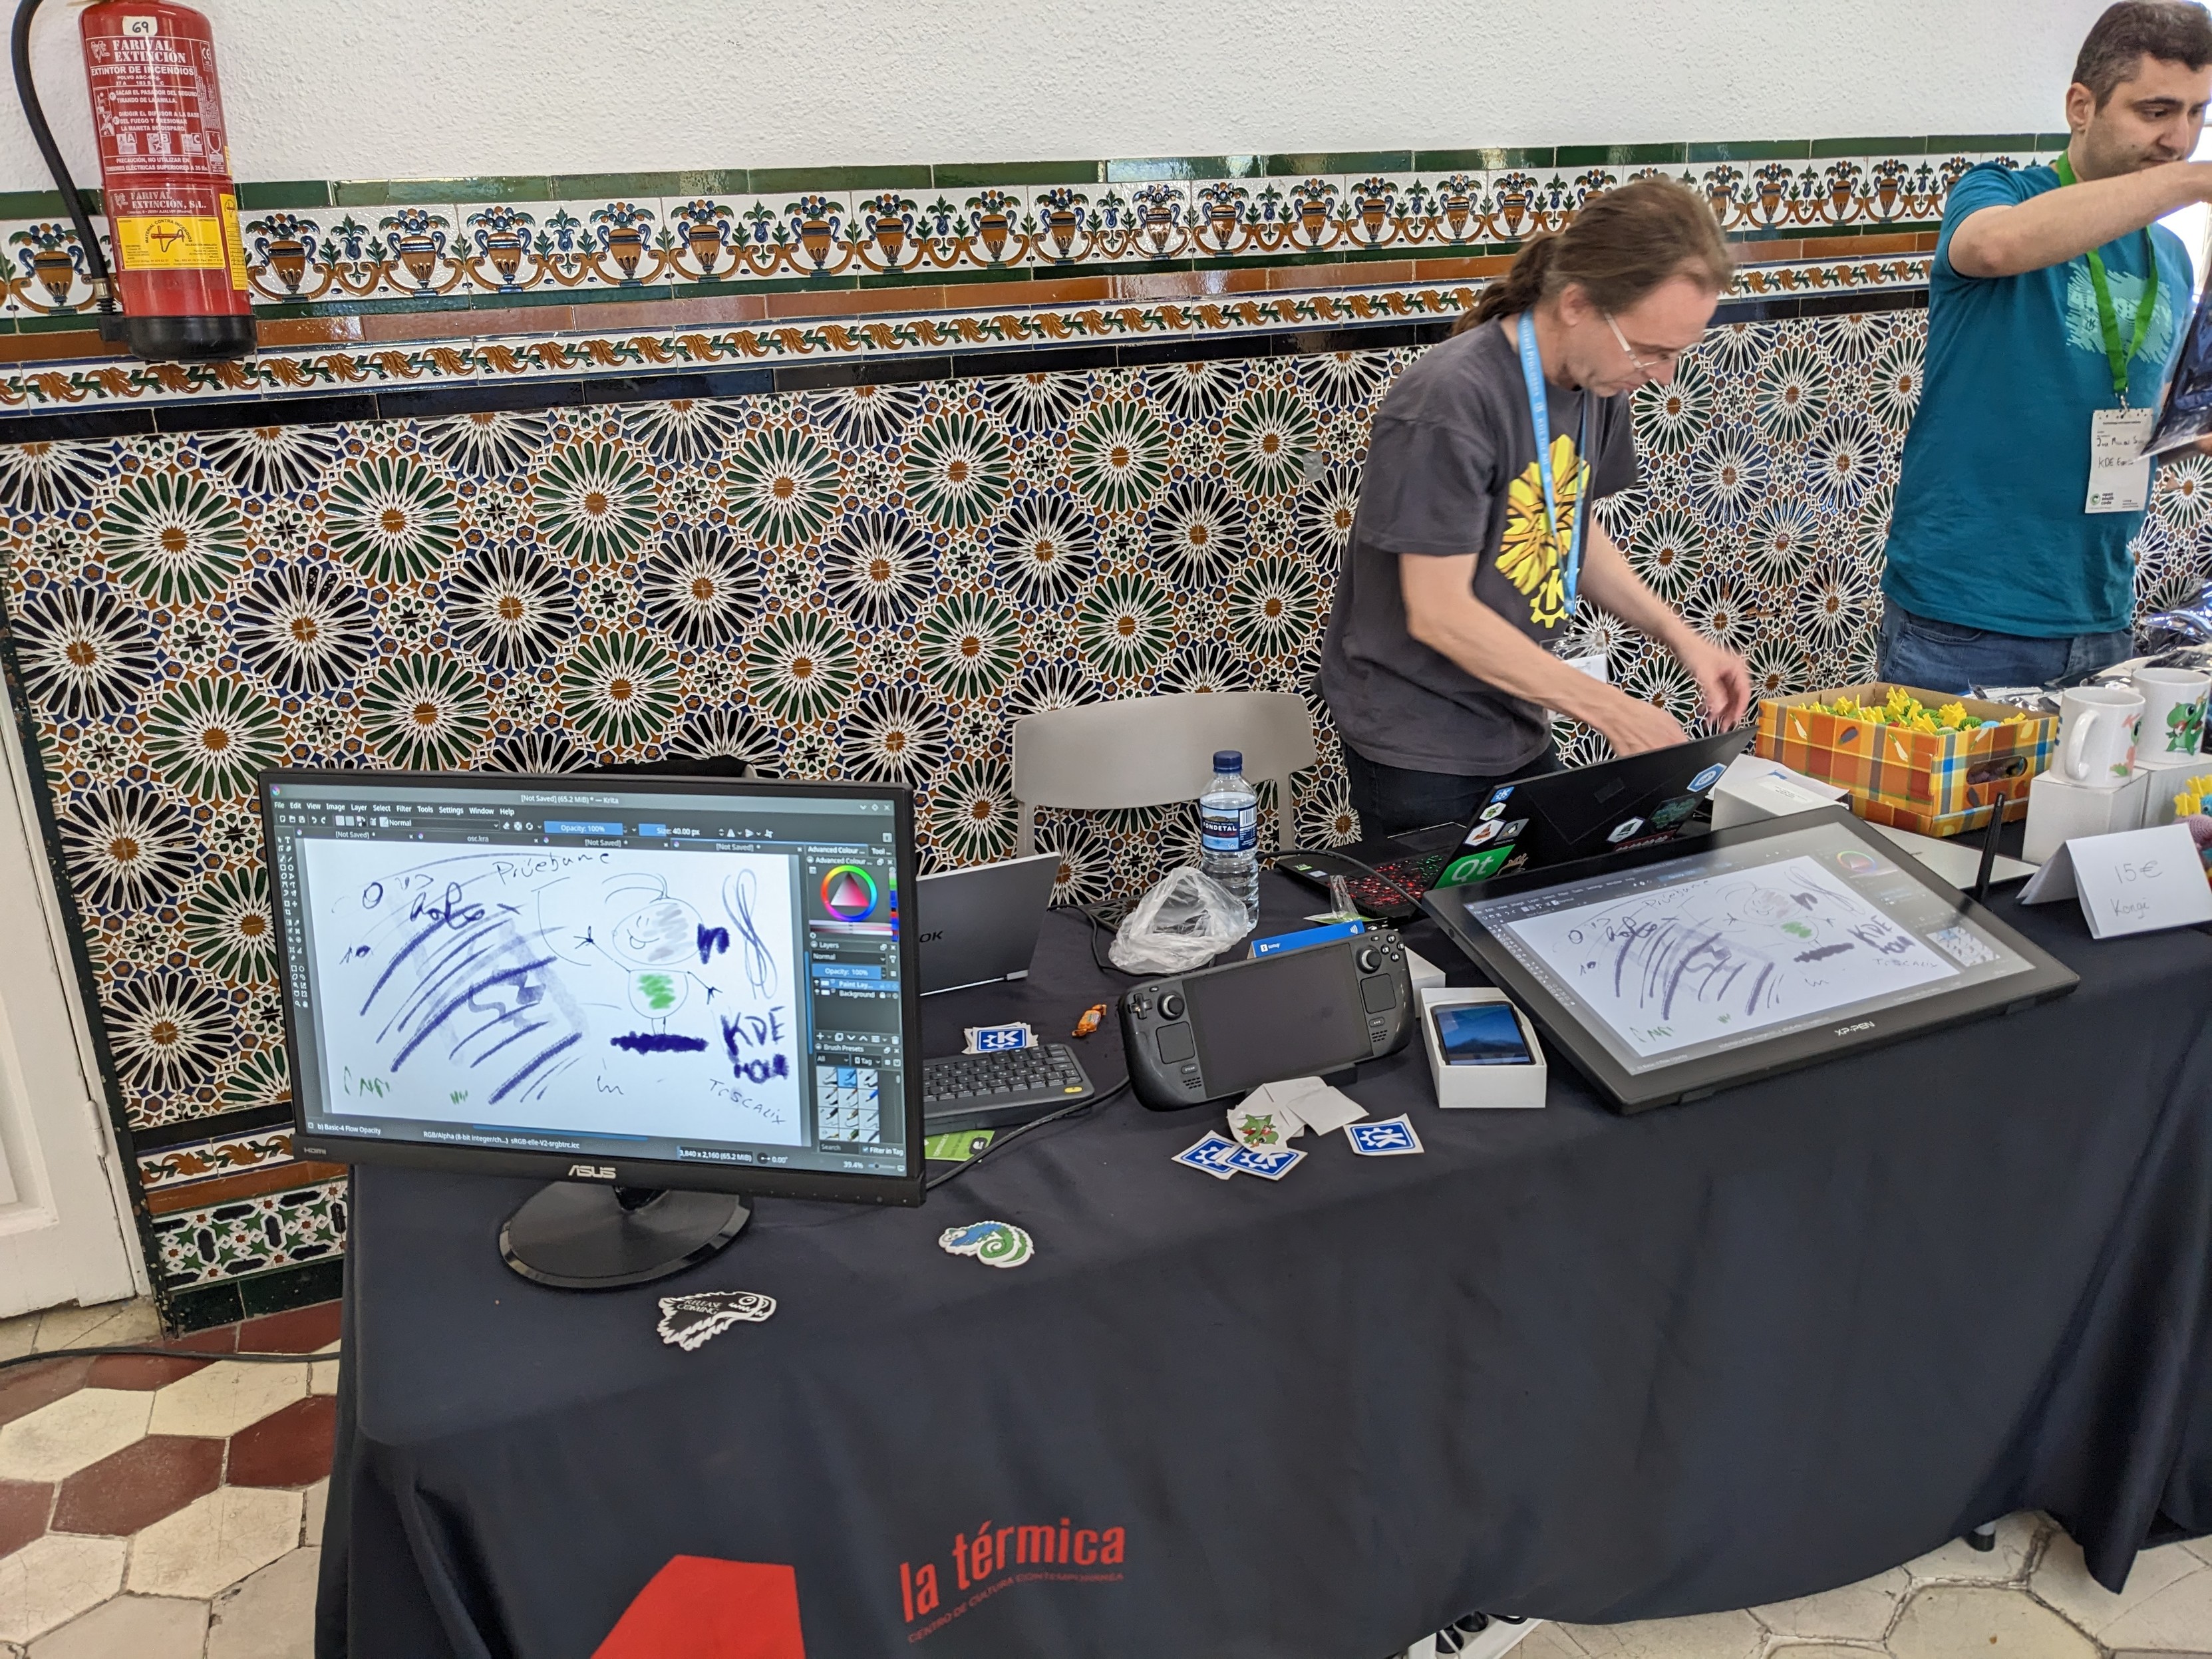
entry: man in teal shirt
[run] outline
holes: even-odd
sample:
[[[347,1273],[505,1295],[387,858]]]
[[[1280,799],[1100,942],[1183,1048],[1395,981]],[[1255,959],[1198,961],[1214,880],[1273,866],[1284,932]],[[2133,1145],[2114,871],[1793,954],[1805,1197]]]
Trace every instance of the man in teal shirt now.
[[[1931,273],[1929,343],[1923,400],[1905,446],[1887,547],[1880,672],[1887,681],[1959,695],[1975,686],[2078,680],[2132,654],[2133,538],[2143,514],[2116,492],[2122,510],[2087,511],[2093,426],[2132,442],[2142,412],[2154,409],[2190,313],[2193,276],[2186,249],[2155,220],[2191,203],[2212,199],[2212,164],[2191,162],[2212,95],[2212,17],[2189,0],[2130,0],[2105,12],[2084,43],[2065,101],[2071,143],[2056,167],[1975,167],[1951,191]]]

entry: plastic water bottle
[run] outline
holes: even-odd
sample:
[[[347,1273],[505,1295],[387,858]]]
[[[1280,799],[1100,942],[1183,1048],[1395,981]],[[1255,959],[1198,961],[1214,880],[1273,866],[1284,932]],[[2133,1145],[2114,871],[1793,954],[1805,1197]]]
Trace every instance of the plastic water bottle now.
[[[1213,756],[1214,775],[1199,801],[1201,832],[1201,872],[1244,902],[1248,918],[1256,921],[1259,906],[1256,846],[1258,794],[1242,775],[1242,752],[1221,750]]]

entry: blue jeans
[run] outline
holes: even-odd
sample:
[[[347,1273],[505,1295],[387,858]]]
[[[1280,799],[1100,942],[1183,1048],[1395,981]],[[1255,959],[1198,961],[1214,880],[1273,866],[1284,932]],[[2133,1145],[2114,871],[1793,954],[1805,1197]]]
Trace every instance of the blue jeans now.
[[[1448,822],[1469,823],[1486,803],[1491,790],[1499,783],[1559,770],[1560,764],[1556,747],[1549,744],[1536,758],[1510,773],[1477,777],[1402,769],[1376,762],[1358,753],[1348,743],[1342,745],[1351,803],[1360,817],[1363,837],[1380,838]]]
[[[1878,673],[1885,682],[1958,696],[1968,694],[1974,685],[2034,686],[2077,683],[2136,653],[2133,636],[2125,631],[2052,638],[2016,636],[1918,617],[1891,600],[1887,605],[1881,631]]]

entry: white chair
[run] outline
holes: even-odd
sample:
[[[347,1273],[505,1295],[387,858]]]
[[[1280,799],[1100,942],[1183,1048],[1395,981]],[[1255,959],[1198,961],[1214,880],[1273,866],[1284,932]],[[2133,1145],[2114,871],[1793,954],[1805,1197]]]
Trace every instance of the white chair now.
[[[1246,779],[1274,782],[1279,848],[1296,845],[1297,806],[1291,777],[1295,771],[1315,764],[1316,751],[1310,713],[1300,697],[1284,692],[1200,692],[1127,699],[1045,711],[1018,720],[1012,726],[1012,789],[1018,815],[1018,852],[1033,853],[1036,809],[1127,810],[1196,799],[1213,775],[1212,756],[1219,749],[1241,750]]]

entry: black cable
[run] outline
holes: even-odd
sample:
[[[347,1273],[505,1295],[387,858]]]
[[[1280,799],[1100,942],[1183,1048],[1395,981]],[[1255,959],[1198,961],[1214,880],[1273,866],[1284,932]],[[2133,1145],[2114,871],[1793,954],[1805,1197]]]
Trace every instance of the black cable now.
[[[33,21],[42,0],[21,0],[14,21],[11,42],[13,70],[21,106],[37,146],[56,184],[85,253],[88,275],[100,313],[112,315],[116,310],[111,270],[88,210],[51,131],[36,92],[31,68],[30,38]]]
[[[0,1360],[0,1370],[42,1361],[115,1356],[167,1358],[208,1363],[225,1362],[313,1364],[337,1358],[337,1353],[308,1354],[258,1352],[223,1352],[142,1345],[126,1345],[116,1346],[49,1349]]]
[[[1127,1077],[1109,1091],[1067,1105],[994,1138],[981,1152],[925,1181],[925,1192],[933,1190],[967,1172],[993,1153],[1033,1130],[1106,1104],[1130,1088],[1130,1081]]]
[[[1401,894],[1418,914],[1421,908],[1423,896],[1413,892],[1401,883],[1376,868],[1337,849],[1315,849],[1291,848],[1280,850],[1270,856],[1278,862],[1286,857],[1332,860],[1351,866]]]
[[[1152,975],[1121,969],[1100,957],[1098,940],[1101,928],[1118,925],[1119,921],[1125,919],[1129,906],[1115,902],[1101,907],[1085,903],[1078,907],[1089,923],[1089,945],[1095,967],[1102,973],[1117,974],[1131,979],[1144,979]],[[1101,908],[1116,910],[1118,914],[1113,925],[1107,922],[1097,913]]]

